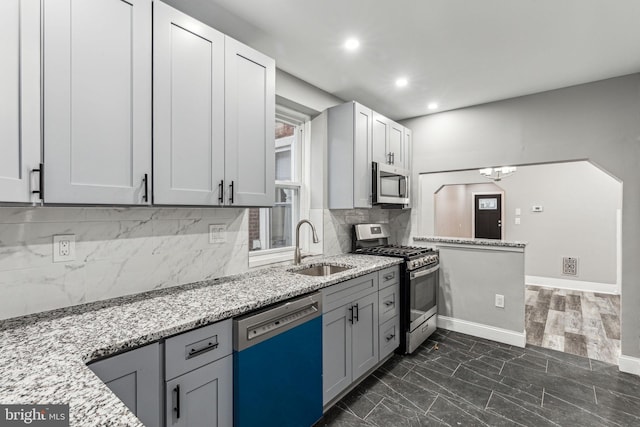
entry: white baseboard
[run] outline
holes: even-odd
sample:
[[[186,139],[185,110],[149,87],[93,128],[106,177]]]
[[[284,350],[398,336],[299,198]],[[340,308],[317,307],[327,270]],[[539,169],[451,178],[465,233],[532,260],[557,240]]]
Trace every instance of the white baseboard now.
[[[526,341],[526,336],[524,331],[520,333],[515,331],[495,327],[459,319],[438,315],[437,322],[437,326],[441,328],[499,342],[519,347],[525,347]]]
[[[612,284],[574,280],[536,276],[527,276],[525,278],[525,284],[530,285],[535,285],[554,288],[576,290],[576,291],[591,292],[614,294],[619,294],[619,288],[616,284]]]
[[[640,358],[633,357],[621,355],[619,358],[619,371],[634,374],[640,376]]]

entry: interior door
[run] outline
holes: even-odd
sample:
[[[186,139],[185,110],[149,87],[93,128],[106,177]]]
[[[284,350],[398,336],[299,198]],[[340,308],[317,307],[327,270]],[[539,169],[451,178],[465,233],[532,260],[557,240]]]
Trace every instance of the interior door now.
[[[36,201],[37,197],[31,194],[30,171],[39,167],[40,159],[40,0],[1,0],[0,8],[0,68],[0,202],[27,202]]]
[[[94,0],[90,1],[46,0],[44,4],[44,124],[45,203],[115,204],[149,204],[151,161],[151,66],[152,58],[151,41],[152,31],[151,0]]]
[[[474,195],[474,222],[475,238],[494,239],[502,239],[502,195],[498,193],[494,194],[490,194]]]
[[[153,200],[155,204],[200,205],[217,205],[223,203],[224,150],[224,35],[210,27],[160,2],[154,2],[154,15],[154,116],[153,167],[154,177]]]

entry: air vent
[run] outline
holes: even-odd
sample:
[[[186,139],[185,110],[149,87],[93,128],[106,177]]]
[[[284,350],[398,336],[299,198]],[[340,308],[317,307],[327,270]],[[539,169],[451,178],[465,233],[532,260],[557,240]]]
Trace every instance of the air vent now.
[[[566,275],[577,276],[578,270],[578,258],[568,257],[563,257],[562,275]]]

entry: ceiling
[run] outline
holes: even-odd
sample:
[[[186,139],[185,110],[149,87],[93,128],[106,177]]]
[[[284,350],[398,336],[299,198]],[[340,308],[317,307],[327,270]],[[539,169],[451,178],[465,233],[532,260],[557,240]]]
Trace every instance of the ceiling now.
[[[554,89],[628,74],[640,71],[640,0],[335,0],[174,0],[169,2],[215,18],[218,29],[275,58],[277,67],[344,100],[356,100],[396,120]],[[347,51],[343,44],[348,37],[357,37],[361,44],[357,51]],[[395,79],[406,76],[409,84],[403,88],[396,87]],[[429,102],[438,102],[439,109],[428,110]]]

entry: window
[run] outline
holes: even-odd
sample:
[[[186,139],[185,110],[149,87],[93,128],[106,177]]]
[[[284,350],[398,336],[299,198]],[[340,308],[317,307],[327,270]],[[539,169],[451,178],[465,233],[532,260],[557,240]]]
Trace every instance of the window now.
[[[276,111],[275,134],[275,193],[275,204],[273,208],[249,208],[249,240],[250,260],[252,265],[260,265],[286,259],[291,256],[295,242],[295,227],[301,216],[301,210],[305,213],[305,207],[300,205],[304,189],[302,179],[302,163],[305,140],[305,123],[309,118],[281,107],[277,107]],[[269,256],[267,261],[259,261],[257,257]]]

